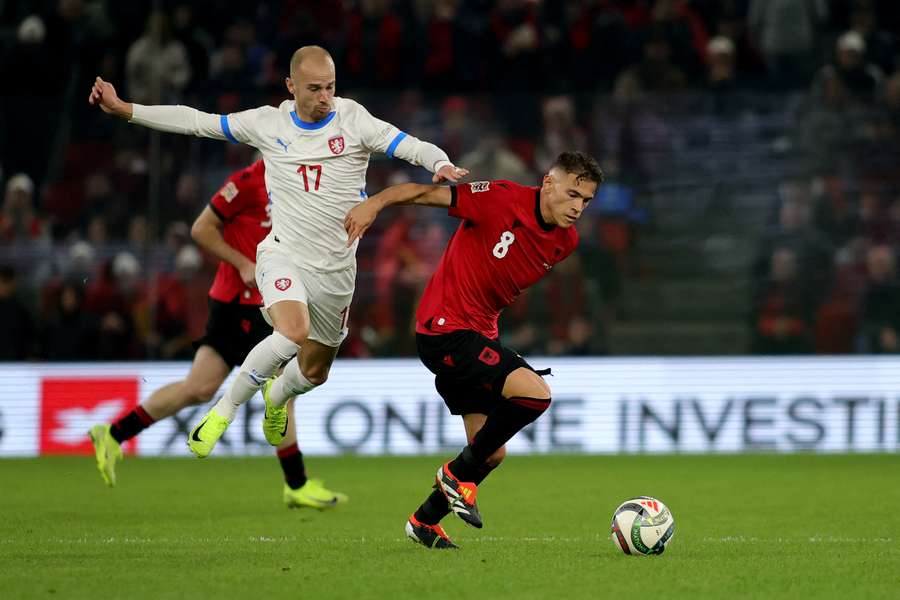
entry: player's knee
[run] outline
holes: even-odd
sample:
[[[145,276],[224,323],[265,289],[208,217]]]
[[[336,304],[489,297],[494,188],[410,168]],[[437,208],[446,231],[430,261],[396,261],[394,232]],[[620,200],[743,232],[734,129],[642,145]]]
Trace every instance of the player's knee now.
[[[183,391],[188,405],[197,405],[206,403],[212,398],[219,386],[204,382],[191,382],[189,381],[184,383]]]
[[[518,397],[522,397],[540,399],[545,399],[548,403],[552,392],[548,385],[541,376],[530,369],[522,367],[510,373],[505,382],[503,389],[503,396],[507,398]]]
[[[289,340],[294,344],[298,346],[303,346],[307,341],[309,333],[309,329],[307,324],[302,322],[291,322],[291,323],[280,325],[278,332]]]
[[[328,366],[314,366],[306,369],[301,369],[302,374],[309,382],[315,386],[321,386],[327,381],[330,370]]]

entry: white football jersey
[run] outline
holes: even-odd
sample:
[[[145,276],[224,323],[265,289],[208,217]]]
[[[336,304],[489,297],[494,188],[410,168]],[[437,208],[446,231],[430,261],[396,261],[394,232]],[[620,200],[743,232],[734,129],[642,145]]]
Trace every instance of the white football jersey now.
[[[349,210],[365,197],[365,180],[370,154],[374,151],[401,157],[419,165],[410,152],[418,141],[387,122],[375,118],[361,105],[353,100],[335,97],[332,112],[323,120],[313,123],[304,122],[296,115],[294,100],[285,100],[279,107],[265,106],[220,117],[222,132],[229,141],[248,144],[260,150],[265,163],[265,179],[272,205],[273,229],[264,242],[288,251],[301,266],[323,272],[342,270],[354,265],[357,242],[348,248],[344,219]],[[433,171],[436,165],[421,165]]]

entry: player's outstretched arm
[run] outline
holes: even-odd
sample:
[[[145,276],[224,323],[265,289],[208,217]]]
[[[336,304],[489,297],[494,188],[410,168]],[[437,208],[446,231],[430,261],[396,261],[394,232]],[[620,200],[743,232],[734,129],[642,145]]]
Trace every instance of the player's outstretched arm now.
[[[448,208],[451,204],[452,196],[450,188],[442,186],[406,183],[389,187],[379,193],[368,198],[351,209],[346,216],[344,222],[345,229],[348,234],[348,247],[352,245],[357,239],[361,239],[364,233],[374,221],[380,211],[388,206],[399,204],[413,204]]]
[[[238,270],[245,285],[251,288],[257,288],[255,276],[255,263],[249,259],[236,249],[227,243],[222,233],[223,222],[208,205],[196,219],[191,228],[191,236],[198,245],[220,259],[232,265]]]
[[[105,112],[127,120],[132,123],[144,126],[152,129],[169,132],[223,140],[228,139],[224,130],[222,120],[226,117],[203,112],[187,106],[177,105],[162,105],[148,106],[127,102],[119,98],[113,85],[97,76],[88,99],[90,104],[99,106]]]

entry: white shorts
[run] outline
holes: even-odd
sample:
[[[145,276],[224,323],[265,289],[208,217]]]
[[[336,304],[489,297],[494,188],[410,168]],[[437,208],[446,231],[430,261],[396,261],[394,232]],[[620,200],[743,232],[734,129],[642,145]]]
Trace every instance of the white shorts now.
[[[331,347],[338,347],[347,336],[349,311],[354,291],[356,270],[355,266],[341,271],[324,273],[310,270],[297,265],[290,256],[279,248],[274,248],[264,243],[257,247],[256,280],[264,302],[263,315],[271,325],[267,309],[278,302],[287,300],[302,302],[308,307],[310,325],[308,338]]]

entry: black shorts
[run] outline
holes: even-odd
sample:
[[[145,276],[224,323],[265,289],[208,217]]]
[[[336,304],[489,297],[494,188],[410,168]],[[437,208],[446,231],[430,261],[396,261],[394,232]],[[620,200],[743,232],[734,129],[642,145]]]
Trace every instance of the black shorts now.
[[[272,333],[272,326],[265,321],[259,306],[241,304],[236,301],[227,303],[209,298],[209,315],[204,336],[193,343],[195,350],[205,344],[217,351],[231,368],[242,364],[247,354],[261,341]]]
[[[534,370],[519,354],[499,343],[471,330],[459,330],[447,334],[435,335],[416,334],[418,354],[424,365],[435,374],[435,387],[452,414],[461,415],[472,413],[490,414],[500,399],[507,376],[520,367]]]

